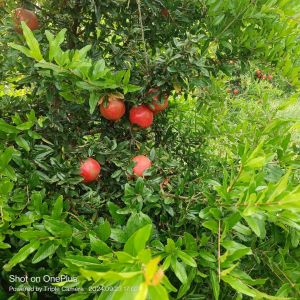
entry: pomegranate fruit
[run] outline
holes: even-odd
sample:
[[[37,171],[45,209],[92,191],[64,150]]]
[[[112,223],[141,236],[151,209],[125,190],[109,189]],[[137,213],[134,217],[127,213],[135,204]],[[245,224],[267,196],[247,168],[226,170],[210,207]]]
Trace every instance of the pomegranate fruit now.
[[[114,96],[109,96],[108,101],[108,103],[105,103],[104,98],[103,96],[100,100],[100,112],[103,117],[108,120],[115,121],[116,121],[120,120],[125,113],[125,105],[123,101],[123,100]]]
[[[155,94],[155,96],[153,96],[153,100],[151,104],[152,105],[149,105],[150,110],[152,110],[155,114],[164,110],[168,107],[168,100],[169,96],[166,94],[164,94],[164,98],[163,103],[160,99],[160,97],[159,90],[154,88],[153,88],[148,91],[147,95],[151,94]]]
[[[138,155],[131,160],[137,163],[135,165],[133,168],[133,173],[137,176],[143,176],[144,171],[151,167],[152,163],[150,159],[146,156],[142,155]]]
[[[142,104],[131,108],[130,111],[129,117],[131,124],[133,124],[137,125],[142,128],[146,128],[151,126],[153,122],[153,113],[146,105]]]
[[[272,75],[268,75],[267,77],[270,82],[273,78],[273,76]]]
[[[261,70],[257,69],[259,70],[255,70],[257,71],[255,72],[257,77],[259,77],[261,74]]]
[[[37,29],[39,28],[39,24],[38,19],[34,12],[31,11],[23,8],[17,8],[14,13],[14,17],[13,17],[15,25],[15,30],[20,33],[22,33],[21,23],[23,20],[26,24],[32,31]]]
[[[234,89],[233,92],[234,95],[236,95],[240,92],[239,91],[238,89]]]
[[[85,183],[89,183],[95,181],[100,173],[101,167],[99,163],[94,159],[93,158],[89,158],[83,162],[80,167],[80,174],[83,178]]]
[[[169,15],[169,10],[166,8],[162,8],[161,11],[161,15],[165,17],[168,17]]]

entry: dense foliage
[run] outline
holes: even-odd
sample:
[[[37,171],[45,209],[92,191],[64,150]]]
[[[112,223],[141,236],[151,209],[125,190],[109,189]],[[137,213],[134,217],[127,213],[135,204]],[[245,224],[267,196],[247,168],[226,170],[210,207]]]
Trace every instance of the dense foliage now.
[[[299,3],[295,0],[171,0],[128,0],[10,1],[0,2],[0,80],[0,262],[1,268],[0,299],[156,299],[300,299],[300,186],[299,89],[300,51]],[[34,11],[39,21],[39,28],[32,31],[23,21],[16,28],[14,10],[19,7]],[[96,172],[89,175],[90,165],[83,171],[83,164],[92,157]],[[135,163],[142,159],[141,169]]]

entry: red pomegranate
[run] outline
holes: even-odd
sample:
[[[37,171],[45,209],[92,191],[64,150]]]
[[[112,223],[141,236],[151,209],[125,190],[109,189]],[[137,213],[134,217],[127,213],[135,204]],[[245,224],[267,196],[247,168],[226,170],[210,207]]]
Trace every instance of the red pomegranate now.
[[[15,30],[20,33],[22,33],[21,22],[22,21],[24,21],[26,24],[32,31],[37,29],[39,28],[39,24],[38,19],[34,12],[31,11],[23,8],[17,8],[14,13],[14,17],[13,17],[15,25]]]
[[[143,176],[144,171],[151,167],[152,163],[150,159],[146,156],[142,155],[138,155],[131,160],[137,163],[135,165],[133,168],[133,173],[137,176]]]
[[[101,168],[100,164],[94,159],[93,158],[89,158],[83,162],[80,167],[80,174],[83,178],[84,179],[83,182],[88,183],[95,181],[97,179],[100,172]]]
[[[146,105],[142,104],[131,108],[130,111],[129,117],[131,124],[133,124],[137,125],[142,128],[146,128],[151,126],[153,122],[153,113]]]
[[[168,17],[169,15],[169,10],[168,9],[164,7],[164,8],[161,9],[161,15],[165,17]]]
[[[109,96],[108,101],[106,104],[103,96],[100,100],[100,112],[103,117],[108,120],[115,121],[116,121],[120,120],[125,113],[125,105],[122,99],[118,98],[114,96]]]
[[[148,91],[147,95],[151,94],[155,94],[155,96],[153,96],[153,100],[151,104],[152,105],[149,105],[150,110],[152,110],[155,114],[164,110],[168,107],[168,100],[169,96],[166,94],[164,94],[164,98],[163,103],[160,99],[159,89],[152,88]]]
[[[259,77],[261,74],[261,70],[257,69],[259,70],[255,70],[257,71],[255,72],[257,77]]]

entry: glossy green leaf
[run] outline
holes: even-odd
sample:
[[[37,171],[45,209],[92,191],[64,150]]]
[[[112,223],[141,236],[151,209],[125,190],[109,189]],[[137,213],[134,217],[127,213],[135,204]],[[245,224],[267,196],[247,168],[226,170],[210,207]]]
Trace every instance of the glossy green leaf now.
[[[53,236],[64,238],[70,238],[72,235],[72,227],[68,224],[66,222],[53,219],[45,219],[44,222],[45,229],[50,232]]]
[[[18,264],[24,261],[30,254],[34,252],[38,249],[40,245],[40,241],[35,240],[24,246],[19,250],[17,254],[16,254],[10,259],[8,263],[3,266],[3,269],[8,272],[11,271],[12,268]]]
[[[152,229],[152,224],[149,224],[145,226],[136,231],[126,242],[124,247],[124,251],[134,256],[138,254],[138,252],[145,248],[146,244],[150,237]]]
[[[38,42],[29,28],[26,24],[26,23],[22,21],[21,24],[21,28],[22,26],[24,36],[26,40],[28,46],[30,50],[30,53],[31,57],[38,61],[44,60],[40,50],[39,44]]]
[[[53,242],[54,241],[48,240],[50,241],[46,241],[38,250],[35,254],[32,260],[32,263],[35,264],[40,262],[41,261],[54,254],[56,250],[56,249],[60,246]]]

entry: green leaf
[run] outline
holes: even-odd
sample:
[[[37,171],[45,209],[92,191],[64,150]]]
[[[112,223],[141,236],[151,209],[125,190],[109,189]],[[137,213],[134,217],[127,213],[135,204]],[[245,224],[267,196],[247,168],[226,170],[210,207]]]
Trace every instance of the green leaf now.
[[[3,196],[8,196],[12,190],[14,186],[10,181],[6,180],[1,180],[0,183],[0,195]]]
[[[130,92],[135,92],[141,90],[141,87],[137,86],[138,85],[129,84],[127,86],[126,84],[127,93]]]
[[[73,102],[75,101],[76,97],[71,91],[62,91],[58,93],[64,98],[64,99],[68,101]]]
[[[7,166],[11,160],[13,156],[13,154],[15,151],[15,150],[12,146],[7,148],[6,148],[4,152],[0,154],[0,170],[3,169],[7,168]]]
[[[177,253],[178,257],[186,264],[193,267],[197,267],[197,263],[196,262],[191,256],[180,250],[178,250]]]
[[[19,146],[24,149],[24,150],[28,152],[30,151],[30,147],[28,142],[21,136],[17,136],[15,139],[15,140],[18,145]]]
[[[130,236],[139,229],[143,227],[148,224],[151,224],[152,222],[149,216],[141,212],[137,213],[132,213],[127,222],[126,227],[126,233],[128,237]]]
[[[13,256],[8,263],[3,266],[3,269],[8,272],[15,266],[26,259],[29,255],[38,249],[40,245],[40,241],[35,240],[24,246],[18,251],[18,253]]]
[[[42,208],[43,193],[41,192],[36,191],[32,193],[31,198],[34,209],[36,212],[40,212],[41,214]]]
[[[187,250],[197,251],[198,247],[197,248],[197,243],[196,239],[190,234],[191,233],[185,232],[183,238],[184,243]]]
[[[254,158],[248,161],[247,162],[245,166],[245,167],[249,167],[254,169],[258,169],[264,166],[266,161],[266,157],[264,156],[260,156],[255,158]]]
[[[270,203],[274,201],[277,196],[278,196],[285,191],[286,191],[288,183],[289,178],[291,174],[291,170],[289,170],[280,180],[274,189],[271,195],[268,197],[267,202],[268,203]]]
[[[112,251],[108,246],[106,243],[101,240],[96,238],[93,234],[89,234],[90,242],[91,246],[91,250],[95,252],[96,254],[100,255],[104,255],[112,252]]]
[[[124,251],[134,256],[135,256],[139,253],[138,252],[144,249],[146,245],[146,243],[149,239],[151,234],[152,228],[152,224],[148,224],[135,232],[126,242],[124,247]]]
[[[169,298],[168,294],[166,290],[163,286],[159,285],[155,286],[149,286],[148,292],[151,300],[158,300],[156,299],[163,300],[168,300]]]
[[[87,267],[93,267],[97,268],[97,267],[101,266],[101,264],[99,260],[97,258],[89,256],[72,255],[68,254],[63,260],[64,263],[68,266]]]
[[[119,225],[123,225],[125,221],[126,216],[119,214],[117,211],[121,208],[112,202],[110,201],[107,203],[108,209],[114,221]]]
[[[5,242],[0,241],[0,249],[7,249],[11,248],[11,245],[7,243],[3,243]]]
[[[89,280],[93,279],[95,281],[102,280],[100,279],[113,280],[117,280],[115,281],[129,279],[137,276],[141,274],[141,271],[133,272],[116,272],[112,271],[104,272],[99,272],[81,269],[80,272],[83,276]]]
[[[20,130],[28,130],[35,124],[31,121],[26,121],[28,122],[25,122],[21,124],[19,124],[16,128]]]
[[[32,263],[35,264],[54,254],[59,245],[55,244],[54,241],[48,240],[50,241],[46,241],[38,250],[34,256],[32,260]]]
[[[188,274],[188,278],[186,283],[182,285],[181,286],[178,292],[177,299],[179,299],[183,297],[189,290],[190,292],[191,284],[192,284],[197,273],[197,269],[193,268],[194,269],[189,270]]]
[[[216,260],[215,256],[211,253],[203,249],[202,249],[200,250],[199,251],[199,256],[209,262],[216,262]]]
[[[99,238],[103,241],[105,241],[110,237],[111,233],[111,228],[110,223],[106,220],[102,223],[100,223],[97,229],[97,231]]]
[[[52,214],[52,218],[54,219],[58,219],[60,218],[63,211],[63,197],[61,194],[56,200],[56,201],[53,207]]]
[[[214,233],[218,233],[218,223],[214,220],[209,220],[204,222],[203,221],[202,226],[209,229]]]
[[[90,113],[91,115],[94,111],[98,103],[99,99],[99,95],[97,93],[93,92],[90,93],[89,101]]]
[[[271,296],[269,295],[259,291],[252,287],[246,284],[240,279],[236,277],[233,277],[229,275],[227,275],[221,277],[223,281],[229,284],[232,288],[238,292],[246,295],[250,297],[261,299],[280,300],[285,300],[288,298],[282,297]]]
[[[93,85],[91,85],[91,84],[84,81],[77,81],[76,84],[76,86],[80,88],[81,89],[91,91],[93,91],[98,88]]]
[[[50,232],[53,236],[64,238],[70,238],[72,235],[72,227],[68,224],[66,222],[53,219],[45,219],[44,222],[45,229]]]
[[[30,53],[31,57],[38,61],[44,60],[43,59],[43,57],[41,53],[38,41],[35,38],[33,34],[29,28],[26,24],[26,23],[22,21],[21,24],[21,28],[22,26],[24,36],[26,40],[28,46],[30,50]]]
[[[131,74],[130,70],[127,70],[125,73],[125,74],[123,78],[123,84],[126,85],[130,82],[129,81]]]
[[[187,282],[187,274],[185,268],[183,264],[176,260],[175,259],[175,263],[171,263],[171,266],[177,278],[184,284]]]
[[[56,37],[54,37],[52,33],[50,33],[47,29],[45,32],[47,38],[49,42],[49,60],[50,62],[54,59],[59,55],[61,54],[61,50],[60,46],[63,42],[65,38],[66,29],[64,28],[58,33]],[[58,62],[57,59],[56,62]]]
[[[139,285],[138,293],[136,294],[135,299],[141,300],[145,300],[147,299],[148,289],[148,285],[144,282]]]
[[[106,74],[109,70],[110,69],[105,69],[105,62],[103,59],[99,59],[94,66],[93,70],[92,75],[93,80],[99,80],[97,79],[101,78],[106,75]]]
[[[32,58],[32,55],[30,49],[27,48],[23,46],[13,43],[9,43],[8,45],[12,48],[17,50],[24,54],[25,55],[30,58]]]
[[[46,238],[52,236],[47,231],[43,230],[35,230],[32,228],[24,228],[19,231],[20,232],[15,232],[15,235],[19,238],[28,241],[37,239],[42,238]]]
[[[0,119],[0,131],[7,133],[19,133],[19,131],[16,127],[9,124],[2,119]]]
[[[265,223],[263,219],[257,218],[253,216],[245,216],[244,218],[247,223],[256,235],[261,238],[264,239],[266,235]]]
[[[220,291],[220,287],[218,279],[216,273],[212,270],[210,270],[210,282],[212,286],[214,297],[215,300],[218,300],[219,299]]]

